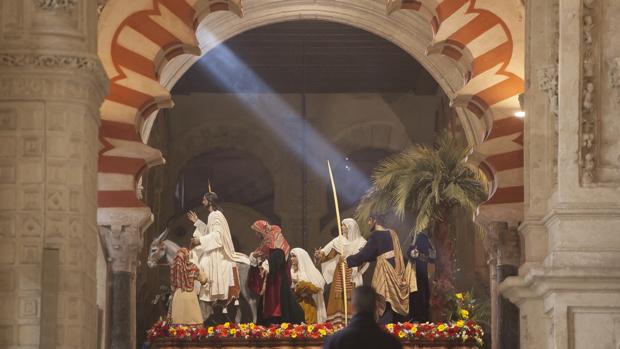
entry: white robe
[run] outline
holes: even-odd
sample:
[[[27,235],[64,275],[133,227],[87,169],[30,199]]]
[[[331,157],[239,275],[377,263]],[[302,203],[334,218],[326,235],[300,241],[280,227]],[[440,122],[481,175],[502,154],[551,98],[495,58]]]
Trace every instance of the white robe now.
[[[207,279],[207,284],[201,287],[199,294],[200,300],[209,302],[217,300],[223,300],[228,299],[228,291],[230,286],[234,286],[234,279],[233,268],[237,262],[249,264],[247,256],[235,252],[230,235],[230,231],[226,219],[220,211],[214,211],[209,214],[207,225],[202,220],[197,220],[194,225],[196,228],[192,236],[199,239],[200,244],[192,249],[190,258],[192,262],[196,264],[205,275]]]
[[[343,245],[341,242],[340,237],[336,237],[320,250],[326,255],[327,255],[334,249],[341,254],[344,250],[345,257],[357,253],[364,246],[366,241],[364,239],[358,240],[354,243],[347,241],[346,238],[342,237],[345,242]],[[321,264],[322,274],[327,284],[332,284],[334,273],[338,263],[339,257],[337,256]],[[369,267],[368,263],[365,263],[361,268],[355,267],[352,268],[352,281],[356,287],[363,285],[363,274]]]

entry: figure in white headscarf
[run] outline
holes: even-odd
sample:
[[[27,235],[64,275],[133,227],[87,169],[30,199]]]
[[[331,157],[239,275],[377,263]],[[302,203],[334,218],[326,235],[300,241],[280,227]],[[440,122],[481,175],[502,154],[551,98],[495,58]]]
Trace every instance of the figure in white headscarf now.
[[[321,249],[315,252],[315,257],[321,264],[324,278],[328,284],[331,283],[332,285],[329,291],[327,310],[328,321],[334,323],[344,323],[344,287],[341,264],[347,256],[358,253],[367,242],[361,235],[359,227],[356,221],[350,217],[342,221],[342,230],[343,236],[336,237]],[[351,295],[354,287],[363,285],[363,274],[368,267],[368,263],[358,267],[345,269],[347,293],[347,306],[349,310],[348,316],[350,317],[352,313]]]
[[[343,237],[337,237],[333,239],[318,252],[318,255],[322,261],[321,266],[323,276],[327,284],[331,284],[333,279],[335,270],[339,260],[335,256],[344,252],[344,257],[357,253],[366,244],[366,240],[362,236],[357,222],[351,218],[347,218],[342,221],[342,227]],[[352,268],[352,281],[356,287],[363,285],[363,274],[368,268],[368,263],[361,268]]]
[[[299,303],[304,312],[305,323],[324,323],[327,319],[326,309],[323,294],[323,290],[325,285],[325,281],[322,275],[314,265],[308,253],[304,250],[300,248],[293,248],[290,253],[291,269],[291,278],[292,282],[291,286],[295,293]]]

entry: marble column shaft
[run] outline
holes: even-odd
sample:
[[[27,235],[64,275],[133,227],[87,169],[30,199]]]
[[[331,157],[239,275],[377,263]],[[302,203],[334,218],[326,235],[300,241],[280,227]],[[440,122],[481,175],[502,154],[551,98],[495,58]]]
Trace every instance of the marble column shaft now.
[[[106,93],[107,80],[96,54],[96,0],[72,1],[36,1],[4,0],[0,3],[0,130],[0,295],[0,348],[62,348],[89,349],[97,347],[97,322],[95,261],[98,242],[96,223],[99,108]]]

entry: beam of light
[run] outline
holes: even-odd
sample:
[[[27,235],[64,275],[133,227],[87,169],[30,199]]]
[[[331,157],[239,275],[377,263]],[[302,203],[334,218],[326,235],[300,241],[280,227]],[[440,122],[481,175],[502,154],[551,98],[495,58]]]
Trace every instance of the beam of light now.
[[[301,160],[305,160],[305,164],[313,173],[321,178],[325,183],[329,183],[329,178],[325,160],[329,160],[347,173],[347,182],[356,187],[363,186],[367,188],[371,185],[368,177],[357,168],[304,119],[299,113],[292,108],[279,96],[226,45],[222,43],[213,50],[218,52],[212,55],[205,64],[203,59],[197,62],[223,87],[229,91],[239,90],[242,84],[248,84],[253,90],[262,91],[271,97],[267,100],[258,98],[258,94],[250,95],[235,94],[237,99],[247,111],[270,130],[277,139]],[[359,201],[359,193],[355,193],[345,190],[339,193],[346,204],[351,205]]]

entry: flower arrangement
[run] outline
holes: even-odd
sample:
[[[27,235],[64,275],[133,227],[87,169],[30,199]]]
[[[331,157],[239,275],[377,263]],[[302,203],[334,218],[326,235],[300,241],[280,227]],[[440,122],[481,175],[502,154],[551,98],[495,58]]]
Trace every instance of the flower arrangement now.
[[[330,323],[318,324],[304,324],[298,325],[294,324],[284,323],[267,327],[256,325],[252,323],[246,324],[238,324],[227,322],[221,325],[206,327],[199,325],[190,325],[174,324],[164,321],[158,321],[147,333],[149,340],[160,338],[172,338],[180,340],[189,340],[193,341],[202,340],[213,338],[234,338],[260,340],[287,339],[296,340],[318,339],[332,334],[341,328]]]
[[[148,337],[150,341],[160,338],[165,338],[177,340],[196,341],[212,339],[228,339],[233,338],[253,340],[312,340],[326,337],[341,329],[343,326],[335,326],[330,323],[318,324],[303,324],[299,325],[284,323],[267,327],[256,325],[252,323],[244,324],[225,323],[217,326],[204,327],[200,325],[189,325],[173,324],[163,321],[158,321],[148,332]],[[464,342],[471,341],[480,346],[482,345],[483,330],[478,324],[470,320],[459,320],[452,323],[413,323],[407,322],[403,323],[389,324],[383,327],[385,331],[403,340],[432,342],[441,341],[455,341]]]
[[[473,321],[459,320],[455,322],[445,323],[411,323],[409,322],[385,325],[384,327],[387,332],[403,339],[432,342],[439,341],[457,341],[462,342],[471,341],[475,342],[478,346],[482,346],[482,340],[484,333],[481,327]]]
[[[471,292],[466,292],[462,293],[456,293],[449,301],[450,306],[448,309],[447,314],[448,321],[468,320],[472,320],[478,323],[480,322],[484,322],[484,313],[485,313],[481,307],[482,305],[478,303]]]

